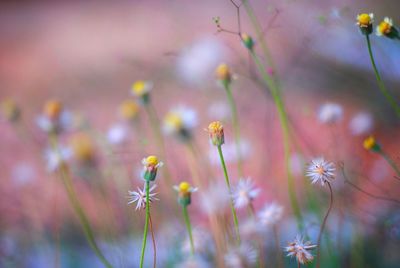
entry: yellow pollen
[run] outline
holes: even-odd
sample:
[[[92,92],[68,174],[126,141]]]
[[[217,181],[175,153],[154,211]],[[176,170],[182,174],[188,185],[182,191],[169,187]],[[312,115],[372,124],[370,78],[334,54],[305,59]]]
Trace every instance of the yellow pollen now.
[[[220,64],[217,68],[215,74],[216,72],[216,76],[219,80],[223,80],[226,81],[230,80],[231,76],[230,70],[228,66],[229,65],[224,64]]]
[[[137,80],[132,86],[132,90],[135,95],[140,96],[144,95],[146,92],[146,82],[142,80]]]
[[[322,166],[318,166],[317,168],[316,166],[316,171],[319,175],[323,175],[325,171],[323,167]]]
[[[364,140],[363,145],[366,150],[370,150],[376,145],[376,141],[374,137],[372,136],[370,136]]]
[[[379,32],[383,34],[389,34],[391,31],[392,26],[387,22],[386,21],[382,21],[378,26],[378,32]]]
[[[146,166],[150,167],[153,166],[153,167],[157,165],[159,162],[158,163],[158,158],[156,156],[150,155],[152,156],[148,156],[146,159]]]
[[[368,26],[372,23],[372,19],[370,15],[365,13],[358,15],[357,19],[358,21],[359,26],[364,27]]]
[[[63,108],[62,104],[60,101],[54,100],[49,100],[45,105],[44,107],[44,111],[43,111],[45,115],[52,119],[54,119],[58,118]]]
[[[183,122],[182,118],[179,114],[175,113],[168,113],[165,119],[165,123],[175,129],[179,130],[183,126]]]
[[[120,105],[119,110],[121,117],[129,120],[135,118],[138,112],[139,108],[135,101],[131,100],[126,100]]]
[[[184,193],[188,193],[191,187],[189,183],[185,182],[181,182],[179,185],[179,192]]]

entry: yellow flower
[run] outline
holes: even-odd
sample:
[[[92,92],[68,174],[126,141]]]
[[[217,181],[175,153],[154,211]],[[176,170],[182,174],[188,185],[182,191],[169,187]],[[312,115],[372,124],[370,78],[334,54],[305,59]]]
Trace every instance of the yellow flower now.
[[[61,102],[57,100],[50,100],[45,104],[43,112],[48,118],[53,119],[58,119],[63,109],[63,106]]]
[[[210,139],[213,145],[218,146],[224,144],[224,129],[222,124],[218,121],[215,121],[210,123],[207,129],[207,131],[209,134]]]
[[[131,88],[132,93],[136,96],[138,97],[142,97],[147,94],[151,90],[152,86],[152,83],[148,81],[141,80],[137,80],[139,81],[134,82]]]
[[[165,124],[168,129],[172,131],[179,131],[183,126],[183,120],[181,116],[177,113],[173,112],[170,112],[166,115],[165,120]]]
[[[77,160],[82,161],[90,161],[94,159],[95,153],[95,147],[92,140],[87,134],[83,133],[78,133],[80,134],[75,134],[71,139],[70,143],[74,154]]]
[[[141,161],[144,166],[144,172],[143,176],[144,180],[149,181],[154,181],[156,177],[158,168],[162,166],[164,164],[163,163],[159,161],[157,157],[153,155],[151,155]]]
[[[384,36],[393,39],[395,38],[400,39],[399,33],[397,29],[393,26],[393,22],[391,18],[387,17],[384,18],[384,19],[377,27],[376,35],[379,36]]]
[[[363,143],[363,147],[367,150],[369,150],[373,151],[378,152],[380,151],[380,147],[378,143],[377,143],[375,138],[373,137],[375,136],[369,136],[369,137],[365,139]]]
[[[158,165],[159,163],[157,156],[151,155],[147,157],[148,158],[143,159],[142,163],[147,167],[154,167]]]
[[[181,205],[186,206],[190,204],[191,202],[191,195],[192,193],[197,191],[198,189],[193,187],[187,182],[183,181],[177,186],[172,187],[178,192],[178,200]]]
[[[359,14],[357,17],[357,25],[360,27],[366,27],[364,28],[371,26],[373,22],[373,13],[368,14],[366,13],[362,13],[364,14]]]
[[[216,74],[217,79],[223,82],[224,83],[228,84],[231,80],[231,73],[229,68],[228,65],[227,65],[223,63],[218,66],[215,72]]]
[[[139,107],[135,101],[131,100],[126,100],[120,105],[119,110],[120,116],[124,119],[129,120],[133,120],[137,116],[139,109]]]

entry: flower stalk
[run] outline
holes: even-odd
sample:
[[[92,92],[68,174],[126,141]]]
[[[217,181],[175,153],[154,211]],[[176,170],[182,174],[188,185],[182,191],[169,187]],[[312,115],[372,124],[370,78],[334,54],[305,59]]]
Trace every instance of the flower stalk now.
[[[190,242],[191,252],[192,256],[195,253],[194,242],[193,243],[192,229],[190,220],[187,208],[187,205],[182,205],[182,211],[185,223],[188,233]]]
[[[144,255],[146,246],[148,229],[149,225],[150,211],[149,197],[150,193],[149,194],[150,184],[150,180],[146,180],[145,186],[146,190],[146,213],[145,224],[143,234],[142,246],[141,251],[140,264],[140,268],[143,268],[144,260]]]

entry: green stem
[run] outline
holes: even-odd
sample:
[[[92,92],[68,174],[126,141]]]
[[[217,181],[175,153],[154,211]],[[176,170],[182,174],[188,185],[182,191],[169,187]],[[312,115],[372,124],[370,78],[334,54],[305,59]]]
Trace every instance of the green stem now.
[[[231,191],[230,183],[228,174],[224,158],[222,151],[221,145],[220,145],[218,146],[217,146],[220,159],[224,174],[226,185],[227,185],[231,201],[230,204],[233,217],[234,221],[234,225],[237,239],[238,244],[240,244],[240,237],[238,220],[237,215],[235,210],[233,201]]]
[[[367,45],[370,58],[374,71],[378,86],[382,93],[390,104],[394,110],[397,116],[400,117],[400,108],[395,100],[391,95],[388,90],[387,90],[379,73],[373,56],[370,39],[368,33],[366,36]]]
[[[382,156],[388,163],[396,173],[397,176],[400,177],[400,170],[396,163],[394,162],[392,158],[383,151],[381,149],[380,153]]]
[[[298,203],[295,190],[295,185],[293,177],[291,170],[290,155],[291,151],[290,146],[290,133],[288,119],[285,109],[283,101],[278,89],[277,85],[273,79],[267,74],[263,65],[257,55],[253,52],[251,52],[252,57],[261,73],[262,77],[272,96],[275,104],[277,108],[280,122],[282,130],[284,147],[284,159],[286,171],[288,179],[288,190],[292,208],[297,220],[298,228],[303,229],[302,217],[300,209]]]
[[[192,255],[193,255],[195,251],[194,249],[194,245],[192,233],[192,229],[189,216],[187,209],[187,205],[182,205],[182,210],[184,218],[184,219],[188,233],[190,241],[191,251]]]
[[[144,230],[143,236],[141,253],[140,264],[140,268],[143,268],[144,259],[144,255],[146,246],[148,229],[150,213],[149,194],[150,196],[149,190],[150,186],[150,182],[148,179],[146,182],[146,216]]]
[[[107,260],[97,245],[93,231],[91,227],[88,219],[78,199],[74,188],[66,165],[61,163],[60,170],[60,174],[70,202],[81,223],[86,238],[90,246],[93,250],[97,256],[104,265],[104,266],[108,268],[112,268],[112,266]],[[55,134],[51,134],[50,137],[51,142],[54,149],[59,154],[61,154],[59,150],[57,138]]]
[[[241,178],[243,175],[242,162],[242,158],[240,146],[240,130],[238,116],[237,108],[235,103],[229,83],[224,83],[224,87],[226,91],[227,97],[231,111],[232,115],[232,123],[234,131],[235,142],[236,144],[236,151],[238,159],[238,166],[237,164],[238,169],[238,173]]]

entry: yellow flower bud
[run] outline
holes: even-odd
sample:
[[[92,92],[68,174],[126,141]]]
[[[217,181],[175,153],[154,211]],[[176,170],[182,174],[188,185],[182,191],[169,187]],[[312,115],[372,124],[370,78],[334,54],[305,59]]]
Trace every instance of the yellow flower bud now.
[[[44,108],[43,113],[49,118],[54,120],[59,118],[60,115],[63,109],[63,106],[61,102],[57,100],[50,100],[45,104]]]
[[[229,68],[228,65],[224,64],[220,64],[217,68],[215,72],[216,74],[217,79],[223,82],[224,83],[230,83],[231,79],[231,73]]]
[[[78,133],[80,134],[75,134],[71,139],[70,143],[74,154],[77,160],[86,162],[89,161],[93,160],[95,155],[95,147],[92,140],[87,134],[83,133]]]
[[[138,113],[139,109],[139,107],[135,101],[131,100],[126,100],[120,105],[119,110],[120,116],[124,119],[129,120],[131,120],[135,119]]]

